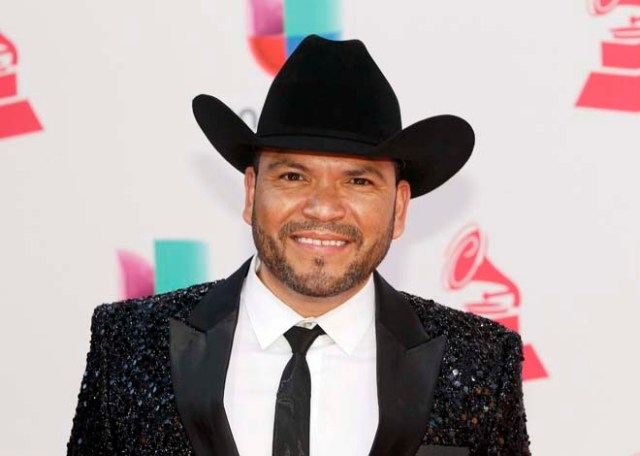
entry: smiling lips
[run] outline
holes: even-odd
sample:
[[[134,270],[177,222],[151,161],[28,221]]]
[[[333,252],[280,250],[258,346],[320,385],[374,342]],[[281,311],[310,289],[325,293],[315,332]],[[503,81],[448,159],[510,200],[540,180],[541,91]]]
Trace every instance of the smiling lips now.
[[[294,241],[304,244],[309,244],[319,246],[341,246],[346,245],[346,241],[340,240],[326,240],[316,239],[305,237],[294,237]]]
[[[319,233],[297,233],[291,237],[296,243],[306,248],[310,248],[314,250],[320,250],[328,252],[340,250],[348,244],[350,244],[348,240],[335,234]]]

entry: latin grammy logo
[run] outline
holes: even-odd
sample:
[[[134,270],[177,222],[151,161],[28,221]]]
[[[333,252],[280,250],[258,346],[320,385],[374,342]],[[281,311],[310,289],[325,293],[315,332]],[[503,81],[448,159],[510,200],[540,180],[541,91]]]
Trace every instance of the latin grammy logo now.
[[[454,240],[447,250],[447,258],[443,274],[444,285],[448,290],[457,291],[466,289],[467,301],[463,304],[463,308],[468,311],[493,320],[516,332],[520,332],[520,317],[521,295],[519,290],[515,283],[493,265],[486,255],[487,241],[477,225],[469,225]],[[549,377],[532,344],[524,344],[523,380],[530,380]]]
[[[42,130],[42,127],[31,106],[28,100],[19,98],[17,87],[17,71],[18,55],[15,45],[0,32],[0,139]]]
[[[601,43],[602,68],[591,73],[576,104],[577,106],[633,112],[640,112],[640,16],[630,16],[628,26],[617,27],[610,30],[612,36]],[[588,0],[590,13],[596,16],[601,16],[609,13],[619,6],[640,6],[640,0]]]

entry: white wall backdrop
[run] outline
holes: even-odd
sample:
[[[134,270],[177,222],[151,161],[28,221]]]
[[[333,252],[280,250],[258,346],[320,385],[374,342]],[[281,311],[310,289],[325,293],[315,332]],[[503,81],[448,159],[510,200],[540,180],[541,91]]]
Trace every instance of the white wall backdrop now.
[[[590,73],[598,71],[626,76],[625,100],[640,100],[640,71],[631,64],[602,70],[600,46],[605,40],[621,47],[619,60],[638,61],[638,37],[620,38],[610,28],[635,28],[640,5],[601,1],[613,11],[592,16],[583,0],[521,2],[341,0],[342,37],[362,39],[399,95],[405,126],[430,114],[453,113],[468,119],[477,132],[477,147],[467,167],[444,187],[411,203],[407,233],[395,243],[380,270],[397,287],[463,310],[486,290],[499,290],[502,283],[473,277],[467,288],[452,291],[444,280],[448,248],[464,227],[477,226],[487,243],[482,258],[518,288],[521,305],[511,309],[525,341],[533,346],[545,372],[524,383],[533,454],[537,455],[632,456],[640,451],[638,332],[640,313],[639,112],[625,111],[606,99],[606,90],[620,91],[620,82],[612,82],[597,93],[605,107],[593,108],[575,106]],[[154,238],[204,239],[210,245],[211,279],[226,276],[253,252],[249,227],[240,218],[243,201],[242,178],[211,147],[191,116],[191,98],[201,92],[217,95],[237,110],[259,110],[271,80],[248,49],[247,2],[215,0],[111,2],[3,0],[0,23],[0,97],[0,132],[17,122],[12,106],[27,101],[43,129],[0,138],[0,392],[0,455],[63,455],[70,431],[89,341],[90,316],[95,305],[120,299],[121,274],[115,257],[118,249],[133,251],[152,262]],[[17,93],[11,93],[10,73],[18,79]]]

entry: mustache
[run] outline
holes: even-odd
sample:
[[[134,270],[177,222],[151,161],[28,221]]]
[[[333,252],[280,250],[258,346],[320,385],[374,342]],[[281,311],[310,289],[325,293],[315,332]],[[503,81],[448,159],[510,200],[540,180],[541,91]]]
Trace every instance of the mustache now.
[[[363,237],[361,230],[352,225],[332,222],[322,222],[311,220],[307,221],[299,222],[287,222],[280,228],[279,233],[280,240],[283,241],[293,233],[297,231],[311,231],[311,230],[331,233],[345,237],[350,241],[361,245]]]

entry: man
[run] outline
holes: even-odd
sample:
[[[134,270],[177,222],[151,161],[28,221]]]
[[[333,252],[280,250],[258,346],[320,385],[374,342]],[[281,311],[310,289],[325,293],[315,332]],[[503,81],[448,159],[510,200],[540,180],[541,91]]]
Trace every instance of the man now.
[[[257,253],[229,278],[151,297],[97,307],[92,320],[92,340],[67,453],[73,455],[274,455],[281,456],[364,455],[388,456],[529,455],[521,386],[521,343],[518,335],[495,323],[393,289],[375,270],[386,254],[392,240],[403,234],[409,199],[429,192],[453,176],[468,160],[475,138],[467,122],[455,116],[436,116],[401,129],[399,106],[392,89],[360,41],[334,42],[313,35],[302,42],[273,81],[255,134],[217,98],[201,95],[194,100],[194,115],[207,137],[226,160],[245,174],[245,221],[251,225]]]

